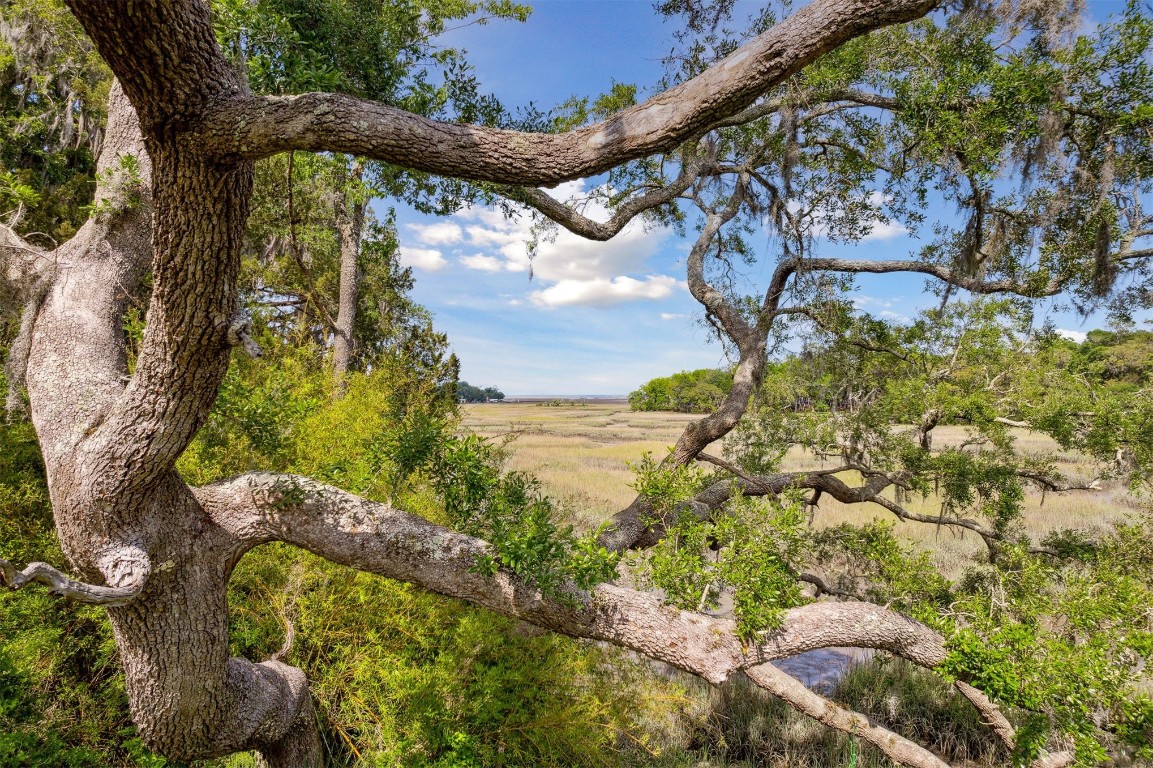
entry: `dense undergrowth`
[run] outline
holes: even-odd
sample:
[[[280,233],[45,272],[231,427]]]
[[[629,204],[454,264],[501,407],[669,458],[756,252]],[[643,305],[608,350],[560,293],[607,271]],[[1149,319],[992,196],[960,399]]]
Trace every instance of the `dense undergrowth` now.
[[[719,693],[679,674],[657,673],[648,665],[618,650],[564,638],[407,585],[336,566],[287,546],[269,544],[247,555],[239,565],[230,586],[233,653],[260,661],[281,651],[290,624],[294,638],[286,660],[306,669],[312,682],[331,765],[434,768],[566,766],[832,765],[860,759],[859,765],[883,765],[851,737],[832,735],[736,680]],[[390,500],[432,519],[448,521],[444,497],[421,469],[427,458],[417,455],[455,428],[455,404],[396,366],[354,376],[343,399],[333,399],[328,380],[304,351],[284,351],[276,366],[237,361],[210,422],[179,465],[191,483],[207,482],[258,467],[306,473],[376,499]],[[62,601],[37,588],[0,594],[0,766],[82,768],[174,765],[150,752],[139,739],[129,717],[113,641],[102,610]],[[0,556],[19,562],[38,560],[66,566],[55,537],[38,447],[30,424],[0,424]],[[848,675],[841,689],[857,707],[901,707],[900,727],[932,722],[915,735],[940,740],[934,706],[954,707],[949,696],[927,696],[924,683],[905,684],[914,674],[882,675],[861,670]],[[988,755],[988,737],[977,725],[941,745],[964,757]],[[227,761],[199,763],[204,768],[251,765],[254,758],[239,755]],[[973,717],[951,710],[940,721],[968,723]]]

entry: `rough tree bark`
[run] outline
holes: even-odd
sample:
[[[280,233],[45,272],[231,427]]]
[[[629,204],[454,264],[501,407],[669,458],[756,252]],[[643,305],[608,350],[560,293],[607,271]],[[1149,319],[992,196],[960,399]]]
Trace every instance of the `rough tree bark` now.
[[[332,94],[257,99],[216,47],[206,3],[195,0],[119,4],[98,0],[69,0],[69,5],[115,73],[95,214],[74,239],[52,252],[39,252],[0,230],[5,289],[29,297],[32,284],[44,286],[28,311],[27,393],[46,464],[53,509],[64,553],[86,585],[36,563],[21,571],[0,561],[0,573],[10,587],[36,580],[77,599],[106,604],[122,661],[133,718],[147,743],[166,756],[192,760],[257,749],[271,766],[318,766],[321,756],[305,674],[276,660],[259,663],[228,657],[226,586],[238,558],[261,542],[286,541],[340,563],[413,582],[567,634],[604,640],[642,652],[717,683],[740,669],[806,712],[815,702],[758,665],[780,656],[839,644],[883,649],[932,668],[944,658],[942,640],[927,628],[882,607],[859,603],[817,604],[787,612],[783,627],[758,645],[742,645],[731,622],[671,609],[654,597],[606,584],[568,604],[547,599],[508,573],[485,578],[470,569],[486,544],[302,478],[254,475],[192,490],[174,472],[175,461],[205,421],[235,346],[247,340],[238,304],[237,275],[255,158],[290,149],[346,151],[429,171],[506,184],[545,184],[583,176],[680,143],[753,103],[761,93],[835,46],[870,29],[919,17],[933,8],[934,0],[818,0],[746,45],[699,77],[601,124],[559,135],[534,135],[434,122],[384,106]],[[127,302],[150,270],[154,279],[144,339],[134,370],[129,374],[122,320]],[[762,328],[740,328],[718,303],[718,318],[740,331],[743,366],[738,400],[755,382],[764,357]],[[733,419],[732,409],[685,438],[684,458],[694,457]],[[938,765],[891,733],[889,754],[908,765]],[[825,702],[831,724],[856,717]],[[695,279],[693,289],[708,305],[708,285]]]
[[[333,378],[338,393],[344,392],[345,378],[350,366],[355,346],[354,330],[360,283],[359,259],[365,214],[365,203],[347,189],[349,183],[358,184],[362,178],[363,166],[357,162],[351,170],[350,177],[339,195],[335,208],[336,222],[341,236],[338,309],[334,331],[333,350]]]

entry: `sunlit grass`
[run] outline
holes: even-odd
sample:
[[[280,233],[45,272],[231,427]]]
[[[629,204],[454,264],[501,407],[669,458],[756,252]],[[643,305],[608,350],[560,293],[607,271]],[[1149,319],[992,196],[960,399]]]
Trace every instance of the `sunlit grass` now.
[[[495,439],[509,439],[510,468],[534,474],[573,524],[590,529],[632,502],[634,476],[628,465],[639,461],[646,452],[662,457],[688,423],[700,417],[673,413],[633,412],[624,403],[598,403],[563,405],[490,403],[466,406],[462,428]],[[1054,529],[1100,529],[1132,512],[1135,502],[1122,488],[1097,491],[1073,491],[1059,494],[1030,491],[1025,501],[1024,525],[1037,540]],[[930,551],[944,574],[954,575],[985,547],[977,535],[918,522],[898,522],[890,512],[875,504],[845,505],[826,496],[822,499],[813,524],[824,527],[847,522],[859,524],[876,519],[895,523],[898,533]],[[1046,436],[1024,430],[1013,430],[1017,449],[1035,456],[1050,456],[1059,471],[1069,477],[1088,477],[1093,466],[1083,455],[1063,449]],[[816,456],[794,449],[785,458],[781,469],[788,471],[829,467]],[[935,447],[957,446],[967,437],[963,427],[943,426],[934,431]],[[931,516],[941,512],[935,496],[906,500],[909,510]],[[853,483],[851,472],[842,479]]]
[[[593,528],[634,500],[634,474],[628,467],[648,452],[661,458],[695,416],[669,413],[634,413],[624,404],[595,403],[560,407],[530,404],[487,404],[466,406],[463,428],[497,440],[508,439],[509,467],[534,474],[570,523],[584,529]],[[666,671],[649,679],[651,693],[676,694],[677,702],[639,715],[650,735],[641,764],[659,768],[713,767],[718,768],[812,768],[855,763],[863,768],[893,765],[866,748],[857,759],[849,737],[834,733],[745,686],[714,691],[693,679]],[[882,669],[874,659],[841,681],[835,698],[883,720],[897,704],[903,711],[893,725],[911,732],[905,734],[957,756],[959,764],[988,766],[1004,762],[972,708],[960,707],[944,685],[929,675],[901,667],[894,683],[891,663]],[[813,520],[820,527],[879,520],[894,523],[898,534],[928,551],[945,576],[955,577],[984,552],[984,544],[977,535],[923,523],[901,523],[887,510],[875,504],[845,505],[825,496]],[[1052,530],[1066,528],[1101,529],[1135,509],[1135,500],[1120,488],[1075,492],[1058,494],[1029,491],[1024,507],[1024,525],[1036,540]],[[1092,474],[1092,463],[1076,452],[1067,452],[1043,435],[1017,429],[1014,434],[1018,450],[1049,459],[1066,477],[1087,478]],[[792,449],[782,462],[785,472],[830,467],[814,454]],[[956,446],[966,438],[961,427],[939,427],[934,434],[935,447]],[[906,508],[925,515],[940,514],[938,499],[931,497],[905,499]],[[852,471],[841,476],[850,485],[861,481]],[[721,446],[713,445],[709,452],[721,454]]]

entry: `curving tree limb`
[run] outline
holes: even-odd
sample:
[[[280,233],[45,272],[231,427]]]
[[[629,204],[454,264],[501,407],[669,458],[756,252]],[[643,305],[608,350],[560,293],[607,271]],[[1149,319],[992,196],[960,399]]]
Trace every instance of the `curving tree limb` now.
[[[608,641],[670,664],[714,682],[724,682],[734,671],[805,651],[844,645],[882,649],[931,669],[946,658],[942,639],[926,626],[883,607],[865,603],[818,603],[786,611],[782,627],[747,646],[737,637],[733,621],[670,608],[657,596],[609,584],[599,585],[586,594],[574,590],[570,600],[551,599],[509,572],[490,577],[474,572],[475,561],[489,550],[486,542],[431,523],[382,503],[372,502],[304,477],[267,473],[252,473],[195,490],[198,498],[212,518],[247,547],[271,541],[287,541],[335,562],[420,585],[571,636]]]
[[[883,3],[860,0],[816,0],[752,40],[698,76],[598,124],[555,135],[529,134],[482,127],[441,123],[378,104],[335,94],[311,94],[287,97],[252,97],[232,99],[207,112],[197,127],[198,137],[213,154],[256,158],[293,149],[342,151],[437,174],[523,186],[546,186],[603,172],[634,158],[675,149],[681,142],[706,132],[714,123],[751,105],[762,93],[845,41],[873,28],[919,18],[938,4],[931,0],[893,0]]]

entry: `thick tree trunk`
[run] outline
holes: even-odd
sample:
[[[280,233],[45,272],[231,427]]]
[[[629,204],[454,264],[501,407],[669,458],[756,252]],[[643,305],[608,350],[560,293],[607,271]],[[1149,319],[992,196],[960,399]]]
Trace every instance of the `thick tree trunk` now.
[[[250,162],[220,164],[197,154],[192,146],[150,143],[147,152],[132,107],[115,86],[109,107],[108,137],[99,164],[102,180],[97,195],[97,215],[52,256],[58,267],[36,314],[26,371],[32,416],[44,454],[57,528],[66,557],[85,578],[119,588],[143,587],[134,601],[108,610],[122,661],[131,711],[145,741],[167,756],[192,759],[250,749],[286,750],[281,741],[299,719],[312,723],[304,673],[275,661],[258,664],[228,657],[226,584],[244,549],[236,538],[212,522],[171,466],[206,417],[230,358],[230,332],[236,320],[236,272],[251,183]],[[121,317],[151,264],[156,279],[144,343],[134,376],[129,379]]]

